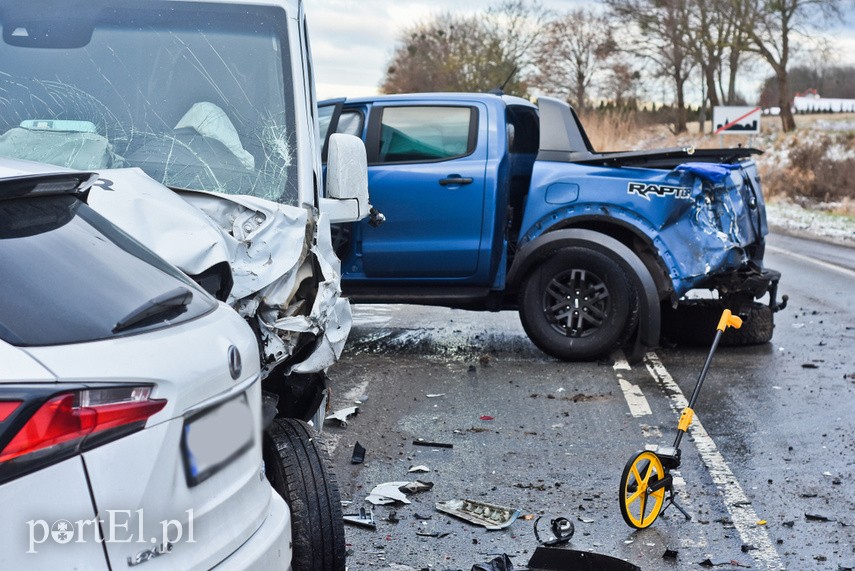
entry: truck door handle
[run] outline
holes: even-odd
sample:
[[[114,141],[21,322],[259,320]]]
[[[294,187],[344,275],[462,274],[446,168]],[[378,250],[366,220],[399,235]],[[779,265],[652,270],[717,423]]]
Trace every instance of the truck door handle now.
[[[458,175],[451,175],[447,178],[441,179],[438,183],[443,186],[456,185],[465,185],[469,184],[473,182],[473,178],[469,177],[461,177]]]

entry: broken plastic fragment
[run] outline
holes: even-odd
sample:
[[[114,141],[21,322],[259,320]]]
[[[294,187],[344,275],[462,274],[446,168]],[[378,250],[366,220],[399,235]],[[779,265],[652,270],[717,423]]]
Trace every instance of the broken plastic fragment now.
[[[424,531],[417,531],[415,535],[425,537],[442,538],[447,536],[451,533],[449,532],[425,531]]]
[[[343,516],[343,520],[348,523],[372,529],[376,529],[376,523],[374,517],[373,510],[369,509],[367,512],[364,508],[360,508],[359,513],[345,514]]]
[[[641,568],[628,562],[614,557],[592,552],[552,547],[538,546],[530,559],[527,566],[530,571],[560,571],[590,569],[595,569],[599,571],[641,571]]]
[[[413,466],[409,468],[408,473],[426,473],[430,472],[430,470],[427,466],[423,465],[419,465],[417,466]]]
[[[393,503],[397,501],[406,504],[410,503],[405,494],[410,494],[425,491],[429,491],[435,485],[431,482],[424,482],[418,480],[410,482],[405,481],[397,482],[389,482],[376,486],[370,493],[366,500],[375,505],[385,505]]]
[[[543,545],[552,546],[562,544],[567,542],[573,537],[575,530],[574,524],[568,519],[563,517],[559,517],[551,520],[550,526],[551,536],[542,536],[539,532],[538,524],[542,516],[536,519],[534,523],[534,532],[536,540]]]
[[[470,571],[514,571],[513,565],[508,555],[503,554],[486,563],[474,564]]]
[[[520,516],[521,510],[512,508],[490,504],[468,499],[459,499],[436,503],[437,510],[484,527],[489,530],[500,530],[508,527]]]
[[[335,420],[339,422],[342,427],[346,427],[348,423],[347,420],[349,416],[358,414],[358,407],[347,407],[349,408],[342,409],[334,413],[327,416],[325,420]]]
[[[445,393],[436,393],[432,394],[426,394],[426,397],[429,398],[436,398],[440,397],[445,396]]]
[[[361,444],[357,441],[354,446],[352,454],[351,463],[354,464],[360,464],[364,462],[366,450]]]
[[[447,443],[432,442],[426,441],[422,439],[412,441],[414,445],[429,447],[442,448],[449,448],[449,449],[453,448],[453,444]]]
[[[410,494],[416,493],[424,491],[428,491],[432,489],[434,485],[432,482],[424,482],[419,480],[415,480],[417,481],[410,482],[400,487],[400,491]]]
[[[393,503],[397,501],[406,504],[410,503],[405,494],[399,489],[410,482],[402,481],[400,482],[389,482],[378,485],[372,490],[366,500],[375,505],[385,505]]]

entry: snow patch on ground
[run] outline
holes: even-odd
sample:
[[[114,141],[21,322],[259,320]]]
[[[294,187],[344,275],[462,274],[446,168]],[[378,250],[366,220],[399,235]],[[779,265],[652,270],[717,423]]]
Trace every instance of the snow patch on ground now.
[[[803,235],[828,241],[841,245],[855,247],[855,218],[830,213],[816,210],[808,210],[796,204],[780,201],[776,201],[766,204],[768,222],[773,231]]]

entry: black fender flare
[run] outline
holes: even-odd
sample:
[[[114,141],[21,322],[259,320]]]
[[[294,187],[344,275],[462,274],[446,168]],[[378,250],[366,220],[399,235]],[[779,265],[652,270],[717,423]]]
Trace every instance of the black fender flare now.
[[[522,281],[532,268],[549,258],[561,249],[569,247],[584,247],[604,254],[614,259],[627,274],[639,297],[639,323],[634,345],[627,356],[631,362],[637,362],[643,354],[643,347],[656,347],[659,342],[661,319],[659,297],[655,282],[641,259],[628,247],[614,238],[602,233],[586,229],[570,228],[548,232],[522,246],[516,255],[508,274],[507,283],[509,289],[518,290]]]

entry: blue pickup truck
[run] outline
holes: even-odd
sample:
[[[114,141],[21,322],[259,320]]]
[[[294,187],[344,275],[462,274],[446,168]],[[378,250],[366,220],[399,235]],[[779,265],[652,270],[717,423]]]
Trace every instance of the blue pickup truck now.
[[[633,361],[659,342],[662,335],[702,342],[724,306],[748,319],[746,327],[727,336],[730,344],[766,343],[772,337],[773,313],[787,303],[776,298],[780,274],[763,266],[764,237],[768,232],[763,198],[752,149],[673,149],[637,152],[595,152],[573,108],[558,100],[541,97],[537,104],[506,95],[442,93],[328,100],[320,103],[321,137],[337,132],[361,136],[366,143],[371,201],[385,216],[385,223],[364,221],[338,227],[335,246],[342,261],[342,289],[355,303],[409,303],[491,311],[517,309],[529,338],[546,353],[564,360],[599,359],[621,346]],[[700,300],[686,294],[699,288],[715,292]]]

